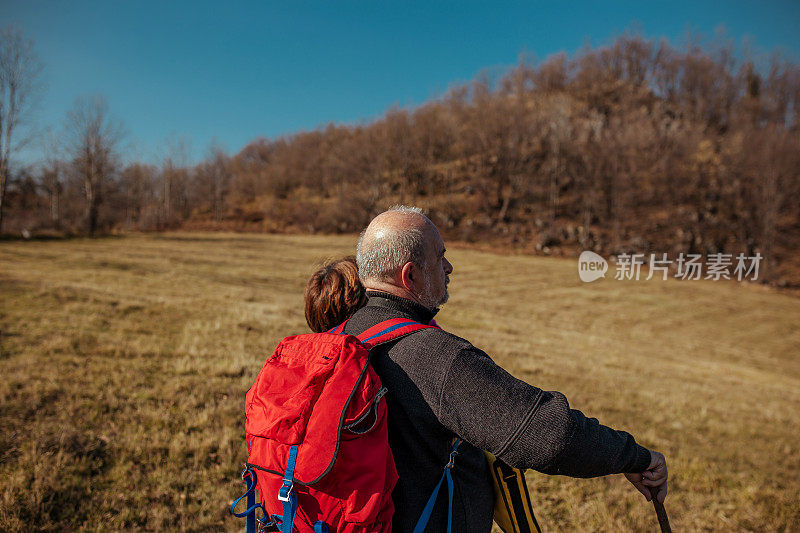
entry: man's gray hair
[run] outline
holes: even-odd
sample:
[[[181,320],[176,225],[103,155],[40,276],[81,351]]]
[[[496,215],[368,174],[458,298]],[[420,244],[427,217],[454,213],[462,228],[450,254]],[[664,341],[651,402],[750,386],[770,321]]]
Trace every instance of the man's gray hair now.
[[[413,228],[400,232],[394,231],[383,238],[371,243],[367,250],[362,247],[366,229],[361,233],[357,247],[356,259],[359,275],[362,280],[372,279],[385,281],[391,279],[408,261],[424,267],[425,251],[425,245],[423,231]],[[401,205],[396,205],[389,208],[386,212],[398,212],[419,214],[425,216],[421,208]]]

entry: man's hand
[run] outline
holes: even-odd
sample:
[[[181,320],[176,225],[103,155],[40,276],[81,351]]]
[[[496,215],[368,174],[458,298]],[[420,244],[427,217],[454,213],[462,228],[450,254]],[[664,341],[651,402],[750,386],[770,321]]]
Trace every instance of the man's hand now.
[[[647,501],[651,501],[651,495],[649,487],[658,487],[657,499],[660,503],[664,502],[667,492],[667,481],[668,473],[665,458],[661,453],[650,450],[651,461],[647,470],[641,474],[637,473],[626,473],[625,476],[645,497]]]

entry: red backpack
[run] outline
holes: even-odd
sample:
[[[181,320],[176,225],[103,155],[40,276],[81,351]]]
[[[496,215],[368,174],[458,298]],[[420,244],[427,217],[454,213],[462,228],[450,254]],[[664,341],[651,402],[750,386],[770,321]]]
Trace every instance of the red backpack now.
[[[386,402],[380,400],[387,391],[369,363],[369,350],[376,345],[388,342],[422,329],[435,327],[403,319],[393,319],[379,323],[356,337],[343,333],[345,322],[326,333],[297,335],[284,338],[263,367],[245,398],[245,427],[248,458],[243,476],[248,491],[232,503],[231,512],[237,516],[247,516],[247,531],[255,531],[255,510],[261,508],[260,530],[290,532],[326,532],[355,533],[390,532],[394,510],[391,494],[397,480],[397,473],[388,443]],[[247,509],[241,513],[234,512],[235,505],[247,496]],[[259,491],[261,503],[255,504],[255,490]]]

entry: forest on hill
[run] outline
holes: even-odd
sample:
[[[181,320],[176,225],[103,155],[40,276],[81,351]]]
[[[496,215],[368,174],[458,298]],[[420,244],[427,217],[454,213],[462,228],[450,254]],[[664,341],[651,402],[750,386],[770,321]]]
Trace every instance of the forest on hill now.
[[[632,253],[740,254],[763,257],[759,281],[800,288],[800,132],[800,65],[774,52],[767,60],[736,53],[731,43],[690,40],[682,47],[626,33],[607,46],[584,49],[571,57],[561,53],[539,62],[523,55],[515,66],[452,87],[444,94],[414,108],[393,108],[372,122],[347,125],[334,124],[273,139],[258,138],[235,155],[213,145],[201,163],[189,166],[178,142],[160,165],[122,164],[120,136],[102,97],[79,101],[67,120],[69,134],[43,163],[9,176],[2,221],[4,234],[99,234],[118,231],[179,229],[272,232],[350,233],[360,231],[374,214],[397,202],[424,207],[448,239],[542,254],[575,255],[586,249],[605,254]]]

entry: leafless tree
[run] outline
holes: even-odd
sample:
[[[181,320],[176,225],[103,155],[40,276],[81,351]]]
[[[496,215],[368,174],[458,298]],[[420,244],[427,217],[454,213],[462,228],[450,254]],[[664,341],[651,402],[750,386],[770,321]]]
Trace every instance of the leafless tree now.
[[[0,30],[0,231],[2,227],[3,215],[6,207],[4,201],[10,174],[10,158],[12,153],[21,147],[27,139],[18,135],[20,129],[25,125],[30,113],[35,105],[40,86],[41,65],[33,48],[33,42],[25,37],[17,27],[10,26]]]
[[[172,135],[166,141],[166,154],[163,159],[161,167],[161,214],[161,226],[171,227],[176,225],[189,215],[188,194],[188,160],[191,149],[190,143],[183,137]]]
[[[199,166],[195,179],[195,183],[201,189],[202,201],[208,204],[214,216],[214,221],[221,222],[225,209],[227,197],[230,191],[231,174],[230,169],[230,159],[221,145],[215,139],[208,147],[208,155],[206,161]]]
[[[228,158],[224,151],[218,147],[214,148],[212,163],[214,167],[214,188],[213,203],[215,218],[216,221],[221,221],[224,211],[225,205],[225,201],[229,191],[230,173],[229,171]]]
[[[68,151],[71,156],[72,165],[75,175],[82,184],[85,202],[86,227],[90,235],[94,235],[98,229],[100,209],[104,200],[104,194],[108,184],[119,165],[117,149],[123,135],[121,125],[109,117],[107,103],[104,97],[97,95],[77,99],[67,115],[66,125],[68,144]]]
[[[142,229],[149,226],[152,220],[146,220],[147,206],[155,204],[155,194],[156,186],[154,182],[158,172],[155,167],[139,163],[130,164],[121,172],[120,182],[125,210],[124,228],[130,229],[136,226]]]
[[[44,161],[40,178],[40,185],[47,195],[47,202],[49,207],[50,223],[55,229],[59,229],[61,222],[61,204],[63,191],[64,165],[61,155],[61,148],[52,130],[48,129],[46,133],[42,138],[42,147],[44,155]]]

